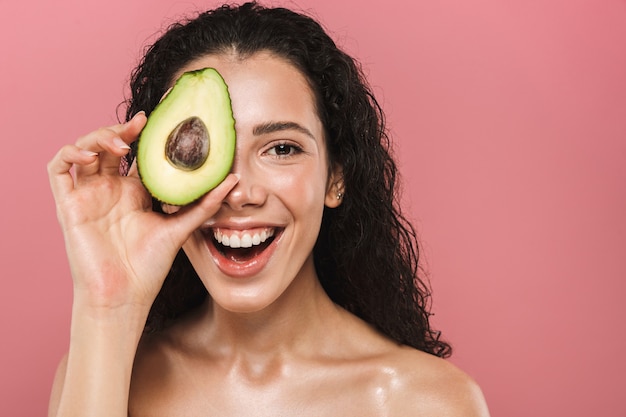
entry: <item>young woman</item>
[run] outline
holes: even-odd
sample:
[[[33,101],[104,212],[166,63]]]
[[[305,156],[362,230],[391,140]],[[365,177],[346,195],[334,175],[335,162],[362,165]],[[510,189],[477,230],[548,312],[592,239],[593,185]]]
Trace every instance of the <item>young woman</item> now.
[[[66,244],[75,288],[69,352],[59,367],[50,402],[50,416],[446,416],[488,416],[481,391],[470,378],[443,359],[451,349],[429,325],[428,290],[417,274],[418,254],[414,231],[401,215],[395,193],[396,166],[391,158],[382,113],[354,60],[339,50],[315,20],[288,10],[247,4],[238,7],[224,6],[173,26],[149,49],[133,76],[126,123],[95,131],[62,148],[49,164],[49,175]],[[231,174],[216,188],[196,202],[182,208],[163,205],[149,197],[137,174],[131,147],[146,122],[146,118],[182,73],[206,67],[216,68],[228,85],[236,124],[236,154]],[[254,242],[245,249],[234,243],[243,239]]]

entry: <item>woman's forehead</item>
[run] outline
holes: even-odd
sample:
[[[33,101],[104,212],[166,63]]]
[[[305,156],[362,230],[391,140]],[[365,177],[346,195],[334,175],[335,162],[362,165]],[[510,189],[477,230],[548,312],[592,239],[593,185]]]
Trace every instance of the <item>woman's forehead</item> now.
[[[182,69],[181,73],[208,67],[215,68],[223,77],[228,87],[235,120],[239,126],[273,122],[295,122],[303,126],[321,136],[322,126],[318,112],[315,96],[307,79],[298,68],[285,59],[269,52],[260,52],[244,57],[234,52],[207,55],[193,61]]]

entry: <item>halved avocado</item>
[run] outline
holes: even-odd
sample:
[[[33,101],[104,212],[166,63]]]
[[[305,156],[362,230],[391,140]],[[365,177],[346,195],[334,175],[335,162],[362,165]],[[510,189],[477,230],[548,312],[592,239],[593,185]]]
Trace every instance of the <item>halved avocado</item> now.
[[[137,164],[140,177],[144,185],[154,198],[166,204],[182,206],[192,202],[217,186],[228,174],[232,165],[235,151],[235,125],[228,88],[220,74],[214,68],[207,68],[183,74],[150,115],[147,122],[138,139],[137,152]]]

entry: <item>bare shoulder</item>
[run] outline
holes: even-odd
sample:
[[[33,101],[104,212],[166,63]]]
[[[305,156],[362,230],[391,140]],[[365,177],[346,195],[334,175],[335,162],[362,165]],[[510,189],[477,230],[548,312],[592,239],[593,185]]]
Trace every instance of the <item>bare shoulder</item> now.
[[[393,369],[396,375],[393,386],[391,396],[394,400],[389,403],[393,409],[393,415],[415,416],[468,417],[489,417],[488,409],[482,391],[476,382],[468,375],[447,360],[407,347],[399,347],[388,360],[389,369]]]
[[[400,345],[380,333],[367,324],[347,314],[344,326],[340,327],[342,337],[347,337],[350,342],[359,341],[351,348],[352,357],[362,359],[354,361],[358,366],[353,373],[354,379],[349,385],[355,387],[362,403],[367,405],[369,410],[378,410],[372,415],[390,415],[418,417],[489,417],[489,411],[481,389],[471,377],[449,361],[408,346]],[[344,375],[352,374],[346,371]]]

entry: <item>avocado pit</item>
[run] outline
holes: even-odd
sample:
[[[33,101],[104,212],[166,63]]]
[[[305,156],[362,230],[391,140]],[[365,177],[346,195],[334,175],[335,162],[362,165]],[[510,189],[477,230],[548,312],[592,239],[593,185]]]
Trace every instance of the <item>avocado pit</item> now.
[[[210,143],[208,130],[202,120],[196,116],[192,116],[179,123],[170,134],[167,139],[165,147],[165,153],[168,161],[176,168],[188,171],[192,171],[197,169],[204,164],[207,159],[209,153]]]

